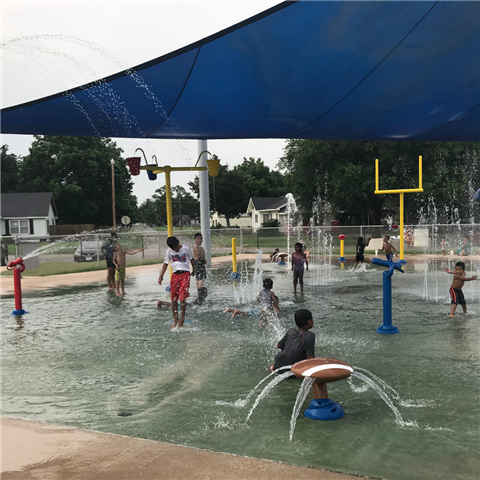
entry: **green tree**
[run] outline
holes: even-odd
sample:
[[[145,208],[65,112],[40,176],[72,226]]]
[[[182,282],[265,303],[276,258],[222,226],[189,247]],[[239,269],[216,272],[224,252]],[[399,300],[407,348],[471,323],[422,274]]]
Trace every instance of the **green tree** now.
[[[139,206],[138,213],[139,220],[144,223],[151,226],[155,226],[160,225],[160,220],[158,216],[157,206],[156,202],[152,199],[147,199]]]
[[[418,221],[422,210],[426,212],[428,206],[435,205],[440,221],[454,221],[453,214],[470,222],[475,206],[472,199],[475,185],[480,185],[480,144],[463,142],[351,142],[300,140],[289,140],[286,145],[285,154],[279,162],[279,168],[286,171],[285,180],[301,206],[304,218],[309,218],[318,212],[318,206],[329,206],[343,224],[354,223],[372,223],[381,224],[386,216],[390,215],[398,218],[398,195],[374,195],[374,162],[377,157],[380,161],[380,189],[415,188],[418,184],[418,156],[423,155],[423,193],[405,195],[406,222],[414,223]],[[318,222],[324,222],[318,214]],[[433,217],[424,219],[432,222]]]
[[[199,219],[199,201],[189,193],[181,186],[176,186],[172,188],[172,204],[173,226],[182,226],[184,217],[187,216],[193,219]],[[153,226],[166,225],[167,221],[166,212],[166,189],[164,185],[161,188],[157,189],[151,199],[146,200],[139,208],[140,216],[143,222]]]
[[[229,170],[228,165],[219,165],[219,172],[217,177],[209,177],[210,207],[212,211],[216,211],[221,214],[225,215],[227,226],[230,226],[230,220],[237,217],[246,212],[248,206],[249,196],[244,184],[244,176],[239,172],[235,170]],[[197,175],[194,181],[188,183],[191,190],[199,199],[199,179]]]
[[[112,225],[112,205],[111,160],[114,160],[115,187],[117,224],[125,214],[135,221],[138,209],[136,197],[132,194],[133,184],[125,160],[121,157],[122,151],[111,139],[83,137],[36,136],[28,154],[24,159],[21,165],[22,189],[29,192],[52,192],[58,209],[59,223],[68,224],[92,223],[102,225]]]
[[[21,159],[14,154],[8,152],[8,145],[2,145],[0,161],[1,165],[1,193],[12,193],[19,192],[21,185],[20,171]]]
[[[284,177],[279,171],[271,170],[260,158],[256,159],[251,157],[249,158],[244,158],[242,164],[234,167],[233,171],[240,173],[243,177],[244,187],[249,197],[279,197],[288,193]]]

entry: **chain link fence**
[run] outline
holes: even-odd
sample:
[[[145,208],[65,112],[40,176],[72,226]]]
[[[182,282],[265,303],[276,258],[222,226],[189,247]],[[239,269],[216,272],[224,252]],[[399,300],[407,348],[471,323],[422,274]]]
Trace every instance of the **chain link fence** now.
[[[339,234],[345,234],[345,254],[354,254],[358,237],[362,236],[365,240],[372,239],[365,252],[372,253],[381,247],[381,240],[385,235],[389,235],[394,246],[399,249],[399,230],[382,226],[296,226],[280,228],[263,228],[256,230],[249,228],[224,228],[211,230],[212,256],[231,255],[231,240],[236,237],[237,253],[256,253],[257,249],[262,249],[266,253],[273,253],[277,247],[283,252],[292,252],[295,243],[299,241],[305,244],[311,255],[334,254],[339,252],[340,245]],[[85,234],[43,237],[1,237],[2,265],[18,257],[30,256],[32,252],[38,253],[35,268],[46,268],[45,264],[74,264],[78,266],[78,271],[105,267],[102,247],[110,237],[110,232],[90,232]],[[404,226],[411,229],[411,237],[405,243],[405,254],[442,254],[441,241],[446,240],[448,253],[457,254],[462,247],[469,256],[479,254],[480,244],[480,224],[458,224],[438,225],[426,224]],[[162,263],[167,249],[166,240],[168,235],[166,231],[149,230],[139,233],[118,233],[119,243],[128,251],[143,249],[143,251],[128,258],[128,265]],[[178,237],[181,243],[193,247],[195,233],[201,230],[184,230],[174,231],[174,236]]]

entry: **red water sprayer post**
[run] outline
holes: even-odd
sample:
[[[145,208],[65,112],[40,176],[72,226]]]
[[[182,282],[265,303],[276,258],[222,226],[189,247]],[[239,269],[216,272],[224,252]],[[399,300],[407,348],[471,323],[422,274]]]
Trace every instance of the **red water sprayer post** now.
[[[6,270],[13,270],[14,284],[15,308],[11,315],[23,315],[27,313],[22,307],[21,277],[21,274],[26,268],[22,258],[18,258],[18,259],[9,263]]]

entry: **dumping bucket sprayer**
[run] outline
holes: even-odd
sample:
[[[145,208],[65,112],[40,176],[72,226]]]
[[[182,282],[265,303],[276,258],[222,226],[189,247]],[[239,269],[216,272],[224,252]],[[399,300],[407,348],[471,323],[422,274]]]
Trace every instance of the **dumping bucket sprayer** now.
[[[18,258],[18,259],[11,262],[7,265],[7,270],[13,270],[14,284],[15,310],[10,314],[17,316],[23,315],[29,313],[22,308],[21,276],[21,274],[26,268],[22,258]]]

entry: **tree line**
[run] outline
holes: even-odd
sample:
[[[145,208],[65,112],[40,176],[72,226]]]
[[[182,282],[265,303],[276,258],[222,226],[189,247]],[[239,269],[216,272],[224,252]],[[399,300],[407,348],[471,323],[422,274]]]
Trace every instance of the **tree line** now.
[[[226,217],[227,224],[246,211],[250,197],[277,197],[292,192],[305,220],[313,219],[320,225],[328,218],[336,218],[343,224],[382,224],[387,217],[398,218],[398,195],[375,195],[374,160],[380,158],[380,189],[416,188],[418,181],[418,156],[423,155],[423,192],[405,195],[406,223],[417,223],[422,216],[429,222],[434,214],[438,221],[449,223],[461,222],[468,223],[478,217],[479,205],[472,197],[480,185],[480,144],[471,142],[354,142],[299,140],[286,141],[284,153],[277,166],[278,170],[272,170],[259,158],[249,157],[233,168],[220,164],[218,177],[209,177],[210,209]],[[166,224],[166,198],[164,186],[156,190],[152,197],[139,205],[133,193],[133,183],[122,150],[110,138],[36,136],[27,155],[23,158],[9,152],[7,144],[1,147],[1,193],[18,192],[53,192],[61,223],[92,223],[106,226],[111,224],[111,158],[115,163],[116,201],[118,216],[128,215],[134,222],[142,222],[154,226]],[[172,188],[172,206],[175,225],[181,225],[185,217],[199,219],[199,184],[197,176],[189,185],[190,192],[179,186]]]

